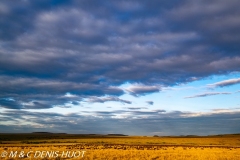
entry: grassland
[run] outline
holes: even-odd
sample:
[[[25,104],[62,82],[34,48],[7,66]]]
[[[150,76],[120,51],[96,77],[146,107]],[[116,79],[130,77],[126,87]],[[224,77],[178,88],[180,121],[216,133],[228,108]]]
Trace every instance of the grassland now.
[[[0,134],[0,154],[4,153],[8,153],[8,155],[4,157],[0,155],[0,159],[6,160],[19,159],[68,159],[97,160],[155,160],[160,159],[167,160],[171,160],[175,159],[180,160],[188,160],[186,159],[195,160],[240,160],[240,134],[230,135],[200,136],[184,136],[174,137],[175,136],[164,137],[128,136],[88,135],[66,134],[44,134]],[[44,154],[40,156],[35,155],[37,151],[49,151],[48,155]],[[25,154],[19,157],[20,152],[24,152]],[[13,150],[16,156],[10,155]],[[54,154],[57,150],[59,154]],[[77,152],[77,156],[72,156]],[[26,153],[30,153],[27,157]],[[49,156],[51,151],[52,156]]]

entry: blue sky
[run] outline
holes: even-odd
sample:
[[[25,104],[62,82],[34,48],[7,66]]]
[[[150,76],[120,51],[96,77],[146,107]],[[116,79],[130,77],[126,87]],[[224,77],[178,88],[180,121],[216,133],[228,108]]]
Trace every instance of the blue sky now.
[[[178,1],[174,0],[168,1],[157,0],[147,1],[130,0],[126,1],[84,0],[80,1],[74,0],[65,1],[53,0],[15,0],[11,1],[3,0],[0,5],[0,132],[35,132],[40,131],[78,133],[120,133],[132,135],[186,135],[195,134],[200,135],[234,133],[240,133],[240,49],[239,45],[240,29],[240,14],[239,7],[240,3],[236,0],[193,1],[189,0]]]

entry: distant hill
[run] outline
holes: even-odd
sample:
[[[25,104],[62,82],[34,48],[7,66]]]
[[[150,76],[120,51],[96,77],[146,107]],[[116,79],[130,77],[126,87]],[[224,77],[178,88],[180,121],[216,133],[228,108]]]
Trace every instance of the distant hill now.
[[[46,132],[32,132],[32,134],[68,134],[66,133],[58,133]]]
[[[129,135],[119,134],[106,134],[109,136],[127,136]]]
[[[48,132],[31,132],[34,134],[52,134],[54,133]]]

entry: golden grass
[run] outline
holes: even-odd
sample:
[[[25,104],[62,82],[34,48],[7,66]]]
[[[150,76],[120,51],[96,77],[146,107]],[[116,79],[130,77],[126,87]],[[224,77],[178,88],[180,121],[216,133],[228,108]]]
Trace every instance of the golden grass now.
[[[39,140],[35,139],[31,140],[11,141],[11,137],[5,142],[9,144],[0,144],[0,153],[7,152],[8,154],[13,151],[18,153],[16,157],[0,157],[0,159],[6,160],[23,159],[32,159],[36,160],[41,159],[41,160],[52,159],[56,160],[65,159],[99,160],[171,160],[240,160],[240,135],[229,135],[227,136],[218,136],[196,137],[142,137],[138,136],[126,137],[97,137],[99,136],[93,137],[89,136],[72,139],[64,139],[60,138],[52,139],[47,139],[49,138]],[[50,158],[46,156],[41,157],[33,157],[36,151],[50,151],[54,152],[59,151],[58,157],[54,155]],[[66,153],[68,151],[69,153],[80,152],[85,151],[83,157],[81,156],[70,158],[65,156],[61,156],[62,152]],[[25,154],[25,157],[17,157],[22,150]],[[26,155],[30,150],[31,152],[29,158]]]
[[[11,150],[12,151],[16,152],[17,150],[19,154],[22,150],[25,153],[32,151],[34,152],[28,156],[32,158],[25,157],[24,159],[72,159],[93,160],[158,160],[156,159],[163,160],[221,160],[240,160],[240,148],[236,148],[232,147],[231,148],[225,147],[222,148],[218,147],[179,147],[181,146],[175,147],[161,147],[154,150],[154,146],[151,148],[147,148],[142,145],[143,149],[132,148],[120,149],[116,148],[102,149],[100,148],[104,146],[90,146],[90,149],[85,149],[88,147],[84,147],[84,149],[78,149],[77,150],[78,146],[69,146],[59,145],[61,146],[29,147],[0,147],[0,153],[6,150],[9,154]],[[50,158],[46,156],[34,158],[34,153],[37,151],[59,151],[59,157],[55,157],[53,156]],[[67,156],[60,156],[63,151],[66,153],[66,151],[72,152],[77,151],[85,151],[83,155],[77,158],[67,158]],[[18,158],[18,153],[15,157],[8,157],[2,158],[3,160],[18,159],[22,159],[24,158]]]
[[[91,150],[87,151],[85,157],[82,159],[87,160],[99,159],[110,160],[118,159],[121,160],[158,160],[156,159],[163,160],[209,160],[221,160],[219,159],[226,160],[239,160],[240,158],[240,149],[228,150],[230,149],[217,148],[209,149],[211,148],[206,148],[202,150],[201,148],[197,148],[185,149],[181,147],[178,147],[174,149],[172,148],[167,148],[159,150],[116,150],[112,149],[102,150]]]

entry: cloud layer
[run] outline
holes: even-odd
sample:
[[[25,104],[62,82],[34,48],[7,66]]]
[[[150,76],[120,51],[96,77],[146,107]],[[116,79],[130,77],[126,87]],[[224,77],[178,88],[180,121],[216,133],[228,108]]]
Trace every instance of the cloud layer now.
[[[117,86],[127,82],[144,84],[146,87],[135,87],[129,89],[132,95],[138,95],[160,91],[154,87],[147,87],[156,85],[170,86],[191,81],[213,75],[223,74],[235,71],[240,71],[239,43],[240,31],[240,12],[238,8],[239,4],[238,0],[231,0],[231,2],[219,1],[194,1],[185,0],[180,2],[165,2],[161,1],[141,2],[133,0],[126,2],[120,1],[102,2],[94,1],[90,4],[85,0],[80,2],[75,0],[67,1],[9,1],[3,0],[1,4],[0,12],[1,16],[0,27],[0,71],[1,75],[0,94],[1,98],[14,98],[17,103],[26,103],[37,100],[39,96],[47,93],[55,95],[53,106],[58,104],[58,98],[68,92],[82,96],[91,96],[120,95],[124,92],[116,87],[111,88],[108,86]],[[221,86],[232,83],[229,82],[214,85]],[[23,97],[23,95],[31,96],[37,95],[31,98]]]
[[[214,0],[210,1],[204,0],[160,1],[156,0],[146,1],[131,0],[127,1],[120,1],[114,0],[110,1],[88,0],[71,0],[67,1],[59,0],[1,0],[0,7],[0,109],[4,110],[13,109],[5,114],[9,114],[8,118],[13,119],[15,110],[20,110],[19,115],[27,109],[48,109],[56,107],[63,107],[80,106],[81,102],[90,103],[119,102],[126,105],[135,104],[131,100],[119,98],[125,94],[129,94],[138,97],[153,93],[161,92],[163,88],[179,85],[217,75],[226,75],[233,72],[240,72],[240,9],[239,11],[240,1],[236,0]],[[239,78],[211,84],[213,88],[239,84]],[[192,98],[220,94],[229,94],[224,92],[208,93],[187,97]],[[153,105],[153,101],[143,100],[149,107]],[[125,84],[130,84],[128,88],[120,88]],[[57,119],[52,119],[52,124],[57,123]],[[113,113],[100,113],[107,116]],[[30,111],[24,114],[31,115]],[[66,121],[61,123],[69,125]],[[125,125],[123,122],[118,125]]]
[[[135,135],[153,135],[157,133],[162,133],[159,135],[208,135],[213,134],[236,133],[240,132],[240,128],[239,124],[235,119],[239,118],[240,111],[226,110],[222,111],[218,110],[206,113],[190,113],[178,111],[170,112],[165,112],[164,110],[154,111],[129,111],[125,110],[108,112],[97,111],[89,113],[89,115],[84,115],[80,113],[63,114],[40,112],[34,112],[10,110],[0,114],[0,120],[10,123],[12,125],[0,125],[1,132],[13,132],[12,128],[14,128],[14,132],[19,132],[21,133],[43,131],[52,132],[60,132],[67,131],[67,133],[78,133],[82,134],[91,133],[101,133],[99,134],[117,133]]]

